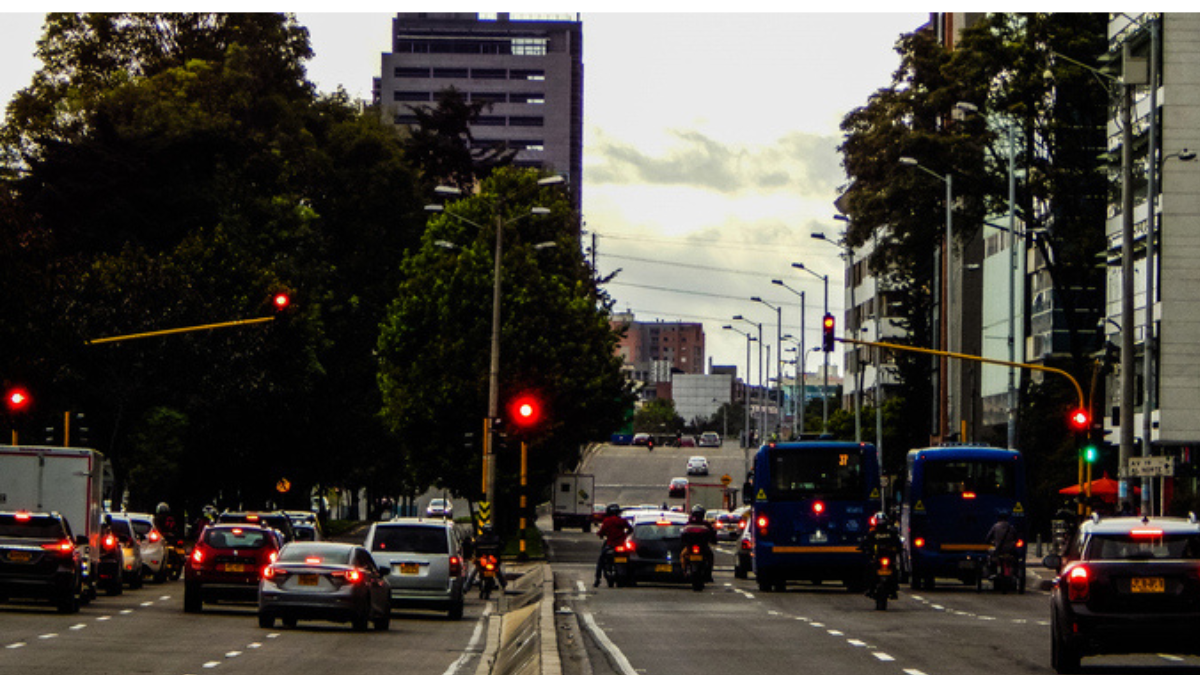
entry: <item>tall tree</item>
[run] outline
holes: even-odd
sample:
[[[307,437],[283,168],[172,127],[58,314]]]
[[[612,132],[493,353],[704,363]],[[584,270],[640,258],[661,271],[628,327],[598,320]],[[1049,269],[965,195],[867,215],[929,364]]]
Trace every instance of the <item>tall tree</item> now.
[[[436,106],[407,106],[416,118],[417,123],[405,141],[406,154],[420,171],[424,189],[428,194],[438,183],[468,190],[499,167],[511,165],[517,151],[500,143],[482,143],[475,138],[470,125],[477,123],[483,112],[490,110],[492,103],[484,101],[467,101],[463,92],[451,87],[436,94]]]

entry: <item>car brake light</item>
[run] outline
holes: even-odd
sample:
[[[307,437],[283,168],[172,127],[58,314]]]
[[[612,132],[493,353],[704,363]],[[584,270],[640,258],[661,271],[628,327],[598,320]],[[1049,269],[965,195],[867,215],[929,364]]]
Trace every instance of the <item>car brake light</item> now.
[[[456,577],[461,576],[463,570],[462,559],[458,556],[451,556],[449,561],[450,567],[450,575]]]
[[[195,564],[199,564],[203,562],[205,556],[200,546],[197,546],[193,551],[191,556],[192,560]]]
[[[276,560],[278,556],[278,551],[273,550],[268,554],[268,558],[269,562],[274,563]]]
[[[481,564],[486,570],[493,571],[496,569],[496,558],[490,555],[486,555],[481,558]]]
[[[880,566],[885,569],[890,567],[891,562],[888,557],[881,557],[880,560]]]
[[[74,549],[74,544],[69,540],[65,539],[58,542],[42,544],[42,548],[45,550],[66,553],[71,553]]]
[[[289,573],[286,569],[279,568],[273,565],[264,567],[262,575],[264,579],[271,580],[278,578],[286,577]]]
[[[693,545],[692,548],[692,553],[695,555],[699,555],[701,551],[700,550],[701,547],[697,545]]]
[[[311,557],[306,557],[305,562],[307,564],[321,564],[323,560],[319,557],[313,556],[309,556]]]
[[[823,513],[825,509],[825,505],[822,501],[817,501],[813,503],[812,507],[814,514],[819,515]]]
[[[962,495],[963,499],[974,499],[977,497],[976,493],[972,492],[963,492]]]
[[[1025,543],[1023,539],[1018,539],[1016,546],[1018,548],[1023,548],[1025,547]]]
[[[1160,529],[1149,529],[1137,528],[1130,531],[1132,537],[1149,537],[1153,538],[1162,536],[1164,532]]]
[[[151,543],[155,543],[161,540],[160,534],[156,531],[152,531],[149,533],[148,538]]]
[[[259,516],[252,514],[251,514],[247,516],[247,520],[251,522],[256,522],[259,520]]]
[[[924,538],[918,537],[915,538],[913,543],[916,548],[923,548],[926,542],[925,542]]]
[[[31,514],[27,512],[22,511],[15,514],[15,519],[20,522],[30,521],[31,517]]]
[[[109,534],[104,537],[103,543],[103,547],[106,549],[111,549],[115,548],[116,544],[116,538],[113,534]]]
[[[769,519],[765,514],[761,514],[754,520],[760,536],[766,536],[768,529]]]
[[[1073,602],[1082,602],[1088,600],[1089,590],[1089,573],[1087,568],[1081,564],[1072,568],[1068,574],[1068,599]]]
[[[346,571],[342,575],[348,583],[356,584],[361,582],[364,579],[361,571],[357,569],[351,569]]]
[[[750,540],[743,538],[740,542],[740,548],[743,550],[751,550],[752,546]]]
[[[233,534],[238,536],[242,535],[244,531],[240,528],[233,528],[232,531]]]

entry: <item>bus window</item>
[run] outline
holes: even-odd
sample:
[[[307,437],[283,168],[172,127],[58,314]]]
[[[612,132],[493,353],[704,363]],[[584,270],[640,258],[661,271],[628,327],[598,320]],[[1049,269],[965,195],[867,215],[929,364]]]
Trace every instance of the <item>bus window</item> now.
[[[834,449],[777,451],[771,458],[770,487],[772,499],[795,499],[818,493],[828,498],[862,498],[865,490],[861,453],[843,448]]]
[[[925,471],[923,493],[927,497],[968,493],[1006,497],[1015,497],[1015,465],[1011,462],[1005,462],[986,460],[963,460],[928,461],[925,465]]]

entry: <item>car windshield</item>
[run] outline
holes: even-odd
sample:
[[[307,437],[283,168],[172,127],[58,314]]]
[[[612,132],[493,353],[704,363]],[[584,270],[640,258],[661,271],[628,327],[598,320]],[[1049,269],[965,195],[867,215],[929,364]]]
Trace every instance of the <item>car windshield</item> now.
[[[1087,547],[1086,560],[1142,560],[1165,559],[1200,559],[1200,535],[1188,534],[1164,535],[1160,533],[1146,535],[1138,534],[1093,535]]]
[[[55,518],[44,516],[18,520],[15,516],[0,516],[0,537],[50,539],[57,539],[63,536],[63,528]]]
[[[448,544],[446,532],[441,528],[413,526],[386,526],[377,528],[372,544],[372,551],[397,551],[428,554],[448,554]]]
[[[345,546],[322,544],[292,544],[283,547],[276,561],[285,563],[292,562],[310,562],[330,564],[349,564],[353,549]]]
[[[113,532],[119,536],[127,538],[132,538],[132,534],[129,521],[123,519],[113,518],[111,521],[111,527]]]
[[[204,541],[210,547],[222,549],[256,549],[267,545],[271,540],[268,534],[261,529],[237,528],[206,528],[204,532]]]
[[[149,533],[152,528],[152,524],[147,521],[136,519],[129,519],[132,525],[134,530],[138,535],[145,536]]]
[[[653,541],[675,539],[679,539],[681,535],[682,524],[676,523],[665,524],[651,523],[635,525],[633,536],[637,539],[643,541]]]

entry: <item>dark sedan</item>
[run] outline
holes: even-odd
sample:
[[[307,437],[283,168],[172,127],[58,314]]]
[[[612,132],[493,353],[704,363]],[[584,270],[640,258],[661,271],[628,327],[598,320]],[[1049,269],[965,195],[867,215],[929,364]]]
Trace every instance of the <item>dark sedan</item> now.
[[[1200,654],[1200,641],[1196,641],[1196,628],[1200,623],[1200,525],[1195,518],[1121,518],[1086,520],[1072,542],[1065,566],[1060,556],[1048,556],[1043,564],[1060,571],[1052,589],[1051,661],[1058,673],[1077,672],[1084,656],[1104,654],[1159,653]]]
[[[632,521],[633,531],[624,543],[616,548],[614,560],[617,572],[618,586],[634,586],[640,581],[684,582],[683,571],[679,559],[682,546],[681,531],[687,523],[687,517],[681,513],[648,511],[635,515]]]
[[[377,630],[388,630],[390,623],[390,588],[387,581],[388,567],[377,567],[370,553],[361,546],[330,542],[292,542],[283,547],[274,563],[265,568],[259,588],[258,620],[260,627],[271,628],[278,616],[287,627],[294,627],[299,619],[350,622],[356,631],[366,630],[369,622]]]

